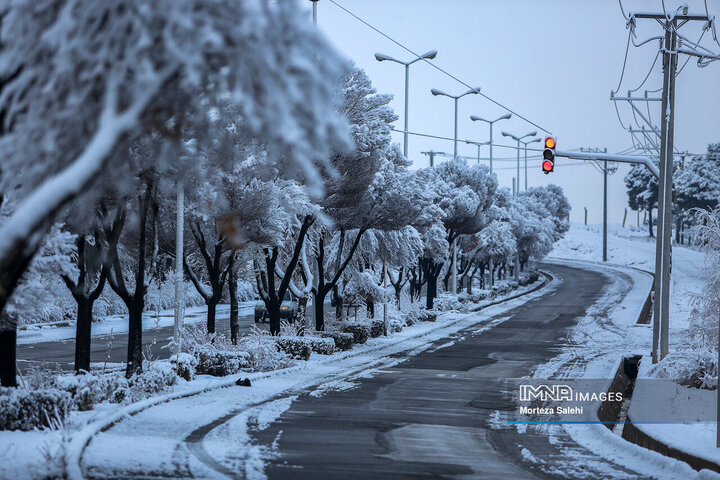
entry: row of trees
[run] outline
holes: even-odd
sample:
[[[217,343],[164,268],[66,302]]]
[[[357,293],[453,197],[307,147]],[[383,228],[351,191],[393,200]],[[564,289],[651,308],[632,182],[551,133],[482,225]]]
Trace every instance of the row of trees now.
[[[559,187],[534,188],[514,198],[486,168],[455,161],[413,172],[389,134],[396,117],[389,105],[392,96],[377,93],[363,70],[349,68],[304,22],[293,3],[236,2],[231,12],[210,0],[183,3],[127,1],[122,6],[46,0],[45,10],[18,2],[7,13],[1,29],[10,46],[2,51],[0,147],[7,158],[0,176],[0,312],[0,382],[15,385],[15,341],[17,322],[37,308],[37,297],[53,281],[63,283],[76,304],[76,371],[89,370],[91,326],[95,301],[112,291],[127,311],[129,328],[126,376],[142,370],[142,314],[148,307],[148,292],[172,281],[172,264],[179,262],[207,309],[207,331],[214,334],[216,309],[226,293],[230,303],[231,339],[238,339],[238,283],[249,279],[269,312],[271,334],[280,333],[280,303],[289,290],[304,301],[313,297],[316,330],[325,328],[325,299],[332,293],[339,318],[346,302],[364,302],[372,315],[374,303],[387,295],[381,285],[389,279],[398,303],[407,285],[414,301],[425,290],[427,307],[432,309],[439,281],[447,287],[453,268],[466,291],[492,266],[491,277],[507,274],[517,252],[523,269],[531,258],[541,258],[567,229],[568,203]],[[185,192],[185,258],[175,258],[176,191],[182,181]],[[459,252],[456,263],[448,252],[455,242]],[[51,91],[34,91],[51,84]]]
[[[676,158],[674,163],[673,180],[675,191],[675,197],[673,213],[675,219],[676,235],[678,241],[681,233],[686,225],[695,225],[697,216],[687,214],[693,209],[712,209],[717,208],[720,197],[720,143],[709,144],[705,154],[680,159]],[[644,166],[634,166],[625,177],[625,181],[628,194],[628,202],[631,209],[647,211],[649,218],[648,224],[649,236],[653,236],[653,223],[652,210],[657,208],[658,194],[658,185],[656,180]]]

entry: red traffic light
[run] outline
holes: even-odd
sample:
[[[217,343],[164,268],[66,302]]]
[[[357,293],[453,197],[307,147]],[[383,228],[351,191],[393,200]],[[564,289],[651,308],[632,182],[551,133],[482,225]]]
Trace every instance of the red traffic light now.
[[[552,172],[554,168],[554,165],[552,161],[548,160],[544,160],[542,163],[542,171],[547,174],[548,173]]]
[[[553,137],[546,137],[544,142],[545,148],[547,148],[554,149],[556,145],[555,140]]]

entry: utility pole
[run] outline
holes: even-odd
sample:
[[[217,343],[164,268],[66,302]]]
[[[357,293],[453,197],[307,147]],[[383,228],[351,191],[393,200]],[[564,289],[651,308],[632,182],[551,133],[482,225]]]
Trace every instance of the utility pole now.
[[[608,167],[607,160],[604,160],[603,163],[603,262],[607,262],[607,183]]]
[[[181,178],[177,183],[177,194],[176,205],[177,209],[176,216],[176,235],[175,258],[175,298],[173,340],[176,355],[180,353],[181,332],[183,327],[184,317],[183,267],[183,262],[184,254],[183,250],[184,242],[183,236],[184,230],[184,183]]]
[[[436,152],[432,150],[428,151],[422,152],[421,153],[428,156],[429,158],[429,163],[430,167],[434,167],[434,157],[437,155],[447,155],[443,152]]]
[[[310,0],[313,4],[313,12],[312,16],[313,20],[313,24],[316,28],[317,26],[317,4],[319,0]]]
[[[699,57],[698,63],[719,60],[719,56],[691,42],[678,45],[678,29],[690,21],[699,21],[706,22],[706,28],[710,28],[712,19],[706,14],[689,14],[687,5],[673,12],[651,13],[630,13],[628,23],[633,28],[638,19],[654,20],[662,25],[665,32],[661,51],[663,63],[663,82],[661,102],[660,154],[658,200],[658,221],[656,245],[655,280],[654,286],[655,294],[653,317],[653,338],[652,359],[655,364],[667,355],[669,344],[669,307],[671,252],[672,206],[672,185],[674,141],[675,82],[677,71],[677,57],[679,53]],[[720,414],[720,389],[718,389],[718,411]],[[719,424],[717,442],[720,447],[720,422]]]

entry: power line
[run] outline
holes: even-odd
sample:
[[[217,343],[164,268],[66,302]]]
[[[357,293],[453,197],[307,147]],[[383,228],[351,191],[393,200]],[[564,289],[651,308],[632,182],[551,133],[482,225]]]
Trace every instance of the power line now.
[[[457,77],[435,64],[424,58],[419,54],[404,45],[361,18],[334,0],[328,0],[333,4],[347,13],[365,25],[384,37],[416,57],[419,58],[437,70],[458,82],[462,85],[473,90],[477,87],[471,86]],[[551,134],[551,132],[505,105],[481,92],[478,92],[478,94],[493,103],[546,133]]]
[[[614,92],[614,93],[618,93],[621,86],[625,71],[628,55],[630,42],[633,31],[633,27],[630,27],[628,33],[628,37],[627,41],[626,48],[621,75],[619,80],[618,85]]]
[[[660,51],[658,48],[658,52],[657,52],[654,60],[647,74],[642,82],[639,86],[632,90],[630,90],[630,92],[634,92],[638,90],[645,84],[653,70],[658,59],[659,57]]]
[[[407,131],[408,135],[412,135],[417,136],[437,139],[449,141],[455,141],[455,139],[453,138],[423,133],[417,132]],[[493,143],[493,147],[498,147],[524,151],[526,149],[524,147],[520,147]],[[391,131],[399,133],[405,133],[405,130],[390,127]],[[537,148],[527,147],[527,150],[540,152],[543,150]],[[458,143],[464,143],[464,140],[458,139]]]

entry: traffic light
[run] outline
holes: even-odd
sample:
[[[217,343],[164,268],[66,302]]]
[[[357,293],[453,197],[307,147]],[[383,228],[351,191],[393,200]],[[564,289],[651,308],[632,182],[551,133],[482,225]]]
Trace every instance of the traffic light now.
[[[542,166],[542,170],[546,175],[554,171],[555,152],[556,146],[556,141],[555,137],[545,137],[544,144],[543,157]]]

